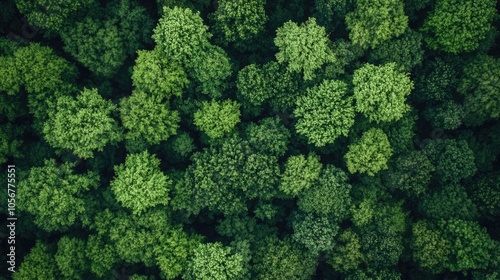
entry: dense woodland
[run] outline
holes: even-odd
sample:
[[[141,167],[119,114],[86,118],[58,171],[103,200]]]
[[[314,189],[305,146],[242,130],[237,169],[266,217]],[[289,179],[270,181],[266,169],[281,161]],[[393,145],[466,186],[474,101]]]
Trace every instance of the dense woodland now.
[[[184,279],[188,280],[295,279],[461,279],[500,280],[500,89],[499,4],[493,0],[162,0],[9,0],[0,2],[0,163],[16,165],[16,273],[1,269],[1,279]],[[3,208],[9,196],[4,183],[0,198]],[[5,238],[9,230],[2,224],[1,233]],[[1,254],[2,269],[8,259]]]

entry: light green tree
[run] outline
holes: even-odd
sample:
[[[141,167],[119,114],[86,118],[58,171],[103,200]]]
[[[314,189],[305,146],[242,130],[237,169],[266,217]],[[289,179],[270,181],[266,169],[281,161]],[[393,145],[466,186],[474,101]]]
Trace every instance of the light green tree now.
[[[99,184],[99,178],[97,174],[92,172],[85,174],[74,174],[73,165],[68,163],[57,165],[54,159],[45,161],[44,166],[31,168],[26,179],[21,181],[18,186],[19,190],[17,197],[19,202],[18,205],[20,210],[25,211],[35,216],[35,224],[39,227],[47,231],[54,231],[66,229],[78,222],[84,220],[88,214],[84,196],[87,191],[97,188]]]
[[[115,178],[110,182],[110,187],[117,199],[123,206],[132,210],[134,214],[139,214],[149,208],[158,205],[167,205],[169,199],[169,191],[173,181],[168,177],[159,169],[160,161],[156,156],[146,151],[138,154],[128,154],[125,163],[115,166]]]
[[[12,279],[17,280],[29,280],[34,279],[34,276],[41,279],[54,280],[62,278],[58,269],[54,257],[54,250],[53,246],[44,243],[40,240],[37,240],[35,245],[24,258],[19,268],[19,270],[12,274]]]
[[[341,81],[325,80],[319,85],[307,90],[307,95],[298,98],[294,114],[299,118],[295,126],[297,132],[307,137],[309,142],[319,147],[321,147],[327,144],[332,144],[341,135],[347,136],[350,128],[354,123],[354,117],[355,115],[353,103],[353,97],[347,95],[347,84]]]
[[[89,263],[85,254],[86,250],[86,242],[80,239],[66,236],[64,236],[57,242],[57,251],[55,255],[55,261],[62,275],[67,279],[81,279],[84,273],[90,270]]]
[[[302,191],[309,189],[313,184],[320,174],[322,167],[319,156],[311,152],[307,157],[307,158],[303,155],[290,156],[287,160],[280,182],[279,189],[288,195],[297,196]]]
[[[113,117],[117,109],[115,105],[110,101],[103,99],[99,94],[96,89],[90,89],[84,88],[76,98],[66,96],[60,97],[57,101],[57,106],[49,117],[43,128],[44,137],[50,145],[56,148],[68,149],[74,152],[78,156],[85,159],[94,157],[94,151],[102,151],[107,144],[114,144],[118,142],[122,139],[122,131]]]
[[[370,47],[374,48],[378,45],[394,37],[397,37],[403,34],[408,26],[408,18],[404,13],[404,4],[402,0],[355,0],[356,6],[355,10],[347,14],[345,20],[347,28],[349,31],[349,37],[354,43],[366,48]]]
[[[161,102],[161,97],[149,96],[145,93],[141,91],[134,91],[131,96],[120,100],[120,106],[119,110],[123,125],[126,129],[125,139],[135,141],[145,140],[148,144],[152,145],[157,144],[167,139],[171,136],[176,134],[179,126],[180,118],[178,113],[169,109],[167,104]]]
[[[286,22],[284,25],[276,30],[276,36],[274,40],[275,45],[278,47],[279,51],[276,55],[276,58],[279,63],[285,63],[289,72],[302,73],[304,80],[312,80],[315,76],[314,72],[320,68],[325,64],[330,63],[335,61],[335,57],[329,46],[329,41],[324,27],[317,25],[315,18],[309,18],[307,21],[299,25],[291,21]]]
[[[367,63],[355,71],[353,79],[354,89],[354,94],[356,101],[356,110],[366,116],[370,121],[378,123],[395,121],[403,117],[404,114],[410,110],[410,106],[405,103],[407,97],[413,88],[413,84],[408,75],[399,71],[395,63],[388,63],[381,66],[377,66]]]
[[[365,132],[364,132],[360,140],[349,145],[349,150],[345,156],[347,167],[350,173],[365,173],[371,176],[380,171],[388,168],[387,163],[392,154],[392,150],[386,134],[380,129],[376,128],[372,128]]]
[[[218,138],[222,137],[233,129],[236,124],[240,122],[240,106],[238,102],[228,99],[223,101],[218,101],[214,100],[210,101],[206,101],[202,103],[202,107],[194,113],[194,123],[200,131],[205,132],[210,138]]]

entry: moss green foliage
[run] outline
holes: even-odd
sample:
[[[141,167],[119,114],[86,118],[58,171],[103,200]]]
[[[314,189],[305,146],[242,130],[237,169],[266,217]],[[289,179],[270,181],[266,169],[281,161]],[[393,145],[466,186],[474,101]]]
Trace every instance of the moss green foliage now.
[[[464,107],[466,113],[465,124],[476,126],[487,120],[500,118],[500,100],[498,92],[498,85],[500,82],[500,59],[482,55],[465,66],[464,73],[458,91],[465,96]]]
[[[423,32],[427,33],[426,40],[430,48],[437,49],[452,53],[470,52],[478,48],[480,41],[486,38],[486,36],[491,27],[490,23],[495,19],[496,9],[496,1],[490,0],[482,0],[476,1],[468,0],[464,1],[456,0],[437,0],[433,10],[427,18],[422,28]]]
[[[387,163],[392,154],[392,150],[386,134],[381,129],[373,128],[364,133],[358,142],[349,145],[349,150],[345,156],[347,166],[350,173],[365,173],[371,176],[380,171],[388,168]]]
[[[125,163],[115,167],[115,177],[110,184],[110,187],[117,199],[123,206],[132,210],[134,214],[139,214],[149,208],[158,205],[166,205],[169,200],[168,194],[172,181],[159,170],[160,161],[155,155],[151,155],[146,151],[141,153],[127,155]]]
[[[72,164],[67,163],[59,165],[53,160],[46,160],[43,166],[31,168],[27,177],[19,185],[18,203],[19,208],[35,216],[35,224],[45,230],[50,231],[63,230],[84,219],[88,212],[84,197],[85,193],[98,187],[99,183],[99,179],[96,173],[92,172],[85,174],[75,174]]]
[[[281,181],[279,187],[285,194],[295,196],[302,191],[309,189],[317,178],[318,178],[322,168],[322,164],[320,163],[320,159],[316,154],[310,153],[307,158],[303,155],[291,156],[286,160],[285,169],[281,177]]]
[[[92,158],[94,155],[94,151],[102,151],[107,144],[113,144],[119,141],[123,138],[121,129],[113,116],[117,108],[111,101],[106,100],[101,97],[96,89],[89,89],[85,88],[76,98],[65,96],[58,98],[55,111],[50,114],[49,119],[44,125],[43,130],[44,136],[48,143],[57,148],[68,149],[72,151],[78,156],[82,158]]]
[[[291,21],[286,22],[282,27],[278,28],[274,42],[280,51],[276,54],[276,58],[279,63],[286,63],[288,71],[302,74],[305,81],[315,78],[315,70],[320,69],[325,63],[335,62],[335,57],[331,51],[328,44],[328,38],[324,27],[317,25],[315,18],[309,18],[307,21],[299,25]]]
[[[409,106],[405,102],[407,97],[413,88],[413,84],[408,75],[399,71],[395,63],[388,63],[381,66],[377,66],[370,64],[366,64],[362,67],[354,72],[353,82],[354,86],[354,94],[356,101],[356,110],[365,116],[371,121],[378,122],[388,122],[395,121],[401,118],[405,113],[409,111]]]
[[[160,101],[161,99],[157,97],[148,95],[141,91],[134,91],[130,97],[125,98],[120,101],[120,114],[123,126],[127,129],[125,136],[126,139],[135,141],[140,140],[144,140],[150,144],[157,144],[167,139],[171,136],[176,134],[179,125],[180,118],[178,112],[169,110],[168,105]]]
[[[307,95],[300,97],[297,101],[297,107],[293,113],[299,118],[296,124],[296,129],[298,133],[302,134],[308,138],[309,142],[319,147],[329,144],[334,143],[335,139],[342,135],[347,136],[350,128],[354,123],[354,117],[355,115],[353,103],[353,97],[347,95],[347,84],[341,81],[326,80],[318,86],[308,90]]]
[[[403,1],[399,0],[377,0],[373,1],[365,0],[355,0],[356,6],[355,10],[347,14],[345,19],[347,27],[349,31],[349,37],[354,43],[366,48],[370,47],[373,48],[382,43],[392,38],[403,34],[408,25],[408,18],[404,13],[403,9],[404,5]]]
[[[139,50],[137,58],[134,65],[132,76],[133,85],[139,90],[146,92],[159,97],[168,99],[172,96],[181,96],[184,88],[190,84],[185,71],[178,63],[168,60],[168,57],[162,55],[157,51]]]
[[[137,0],[5,0],[0,3],[0,83],[0,163],[8,167],[0,199],[8,204],[7,218],[15,216],[15,244],[8,227],[1,231],[11,252],[15,249],[16,273],[1,269],[0,279],[227,279],[310,280],[314,279],[387,280],[410,279],[454,279],[497,280],[500,274],[500,172],[500,64],[497,2],[490,0]],[[0,260],[10,268],[9,255],[4,255]]]
[[[187,280],[192,279],[204,279],[208,280],[213,279],[219,279],[223,280],[236,279],[234,280],[242,279],[245,274],[244,267],[244,257],[239,253],[231,253],[232,249],[224,246],[220,243],[211,243],[207,244],[201,244],[194,250],[192,259],[189,263],[183,278]]]
[[[218,2],[217,9],[213,14],[213,18],[215,22],[214,29],[216,34],[220,34],[221,42],[224,44],[234,43],[238,48],[243,48],[261,33],[264,31],[264,26],[267,20],[264,7],[266,2],[265,0],[254,0],[250,1],[242,0],[231,1],[227,0],[222,0]]]
[[[218,138],[222,137],[233,129],[236,124],[240,122],[240,106],[237,102],[228,99],[220,102],[215,100],[203,102],[201,108],[194,113],[194,124],[202,131],[212,138]]]

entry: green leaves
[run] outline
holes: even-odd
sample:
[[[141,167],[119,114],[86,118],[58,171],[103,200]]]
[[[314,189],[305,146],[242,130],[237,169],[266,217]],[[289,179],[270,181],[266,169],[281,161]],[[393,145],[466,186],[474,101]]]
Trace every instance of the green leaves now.
[[[98,94],[97,89],[85,89],[75,98],[63,96],[57,100],[57,106],[50,116],[48,121],[44,124],[43,131],[45,138],[50,145],[57,148],[70,149],[78,156],[85,159],[94,157],[94,151],[102,151],[107,144],[114,144],[122,139],[121,131],[116,121],[112,118],[112,114],[116,111],[116,106],[110,101],[105,100]]]
[[[354,117],[355,115],[353,103],[353,97],[347,95],[347,84],[341,81],[325,80],[319,85],[307,90],[307,95],[299,97],[297,101],[297,106],[294,113],[298,118],[296,125],[297,132],[306,136],[311,144],[321,147],[333,143],[341,135],[347,136],[350,128],[354,123]]]
[[[280,51],[276,54],[276,58],[279,63],[286,63],[288,72],[302,73],[304,80],[312,80],[315,76],[314,71],[322,67],[324,64],[333,62],[336,60],[328,45],[329,41],[324,28],[316,24],[316,18],[309,18],[306,22],[299,25],[291,21],[286,22],[283,26],[277,29],[274,42]]]
[[[179,126],[180,118],[177,111],[172,111],[168,109],[168,105],[160,101],[161,97],[149,96],[141,91],[134,91],[131,96],[120,101],[120,113],[123,125],[127,130],[125,138],[132,141],[143,140],[147,141],[151,145],[157,144],[167,139],[171,136],[176,134]]]
[[[370,64],[366,64],[362,67],[354,72],[353,82],[354,86],[354,95],[356,99],[356,110],[364,114],[370,121],[378,123],[381,122],[390,122],[395,121],[403,117],[404,113],[408,112],[410,108],[405,102],[407,97],[413,88],[413,82],[409,79],[408,75],[398,71],[395,63],[388,63],[382,66],[377,66]]]
[[[408,25],[408,18],[404,13],[404,5],[402,0],[356,0],[356,9],[352,12],[348,13],[346,17],[346,22],[347,28],[350,32],[349,37],[354,43],[366,48],[370,47],[374,48],[385,41],[403,34]]]
[[[125,207],[131,209],[134,214],[139,214],[149,208],[158,205],[167,205],[169,198],[169,190],[173,181],[163,174],[159,168],[160,163],[159,159],[145,151],[139,154],[129,154],[126,159],[125,163],[115,167],[115,178],[110,184],[111,189],[115,195],[117,200]]]
[[[314,153],[310,153],[307,158],[304,155],[290,156],[287,161],[285,165],[285,170],[281,177],[281,182],[279,187],[285,194],[293,196],[297,196],[301,191],[306,190],[311,187],[313,183],[319,176],[322,166],[319,156],[315,155]]]
[[[495,17],[496,11],[495,6],[497,1],[491,0],[440,0],[436,2],[434,9],[427,18],[421,30],[429,35],[425,39],[431,49],[442,50],[455,54],[463,52],[469,52],[477,49],[481,40],[485,39],[487,34],[491,27],[491,23]]]
[[[220,138],[232,130],[235,125],[240,122],[240,113],[239,109],[240,105],[235,101],[234,101],[228,99],[224,101],[219,101],[213,100],[209,102],[206,101],[202,103],[202,108],[194,113],[194,124],[202,131],[212,138]]]
[[[209,44],[208,39],[213,36],[208,32],[208,28],[204,25],[199,12],[193,12],[189,9],[183,9],[178,7],[170,8],[166,6],[163,9],[163,14],[154,30],[152,37],[156,43],[156,46],[162,55],[172,60],[177,61],[185,65],[189,65],[193,57],[197,56],[204,47]]]
[[[201,280],[207,280],[218,279],[223,280],[242,279],[245,273],[244,268],[244,257],[239,253],[233,253],[231,248],[223,246],[219,241],[215,243],[201,244],[194,250],[192,259],[188,264],[187,269],[184,275],[183,279],[190,280],[198,279]]]
[[[380,171],[388,168],[387,163],[392,154],[392,150],[386,134],[381,129],[375,128],[371,128],[370,130],[366,131],[358,142],[349,145],[349,150],[345,156],[347,167],[350,173],[365,173],[371,176]]]
[[[21,181],[19,185],[18,201],[20,209],[29,213],[35,215],[35,224],[46,231],[53,231],[66,229],[86,217],[88,209],[86,209],[85,201],[83,197],[86,192],[97,187],[99,183],[98,175],[90,172],[86,174],[74,174],[72,165],[67,163],[58,166],[54,160],[46,160],[44,166],[40,167],[32,167],[27,178]]]

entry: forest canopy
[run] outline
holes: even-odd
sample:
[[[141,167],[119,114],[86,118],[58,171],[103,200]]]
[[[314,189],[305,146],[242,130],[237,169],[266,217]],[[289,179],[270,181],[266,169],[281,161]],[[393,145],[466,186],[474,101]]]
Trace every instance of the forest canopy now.
[[[6,0],[0,4],[0,156],[5,183],[0,194],[3,208],[1,234],[8,254],[1,254],[0,280],[117,279],[145,280],[162,279],[210,280],[409,279],[453,279],[500,280],[500,21],[498,1],[490,0],[112,0]]]

